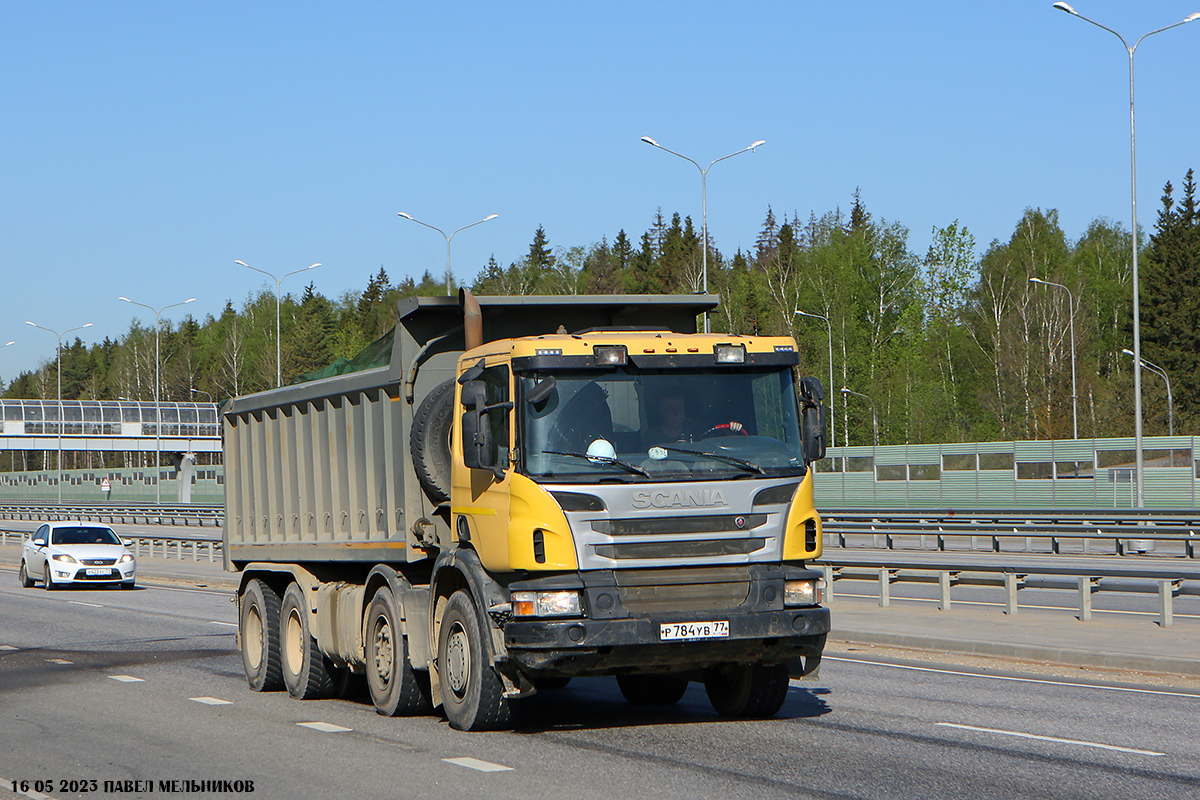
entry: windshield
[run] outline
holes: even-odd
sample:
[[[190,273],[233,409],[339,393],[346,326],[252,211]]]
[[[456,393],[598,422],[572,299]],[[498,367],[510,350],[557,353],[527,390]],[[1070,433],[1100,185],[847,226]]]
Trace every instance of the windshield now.
[[[114,545],[121,544],[120,540],[112,530],[105,527],[82,527],[58,528],[53,529],[51,543],[59,545],[74,544],[95,544]]]
[[[738,477],[801,475],[804,467],[793,373],[789,367],[730,369],[694,369],[646,370],[628,366],[610,372],[582,371],[553,373],[553,388],[546,392],[550,372],[521,375],[522,397],[533,396],[538,402],[521,402],[523,472],[538,480],[572,482],[620,481],[708,480]]]

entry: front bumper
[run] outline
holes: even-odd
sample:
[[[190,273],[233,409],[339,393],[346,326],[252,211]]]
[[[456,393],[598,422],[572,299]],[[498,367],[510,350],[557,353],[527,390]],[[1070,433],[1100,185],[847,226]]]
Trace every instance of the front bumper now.
[[[727,663],[791,663],[800,658],[802,666],[793,665],[792,674],[812,672],[819,660],[830,625],[829,609],[817,606],[768,611],[731,610],[714,612],[643,616],[619,619],[593,619],[509,621],[502,629],[509,659],[524,671],[546,675],[607,674],[624,671],[687,671]],[[661,641],[661,624],[676,622],[704,622],[718,620],[729,621],[729,637],[680,641]]]
[[[73,564],[51,561],[50,566],[54,583],[62,585],[75,584],[133,583],[136,579],[136,562],[125,564],[120,564],[110,567],[92,567],[81,564]],[[88,570],[101,571],[97,574],[88,574]]]

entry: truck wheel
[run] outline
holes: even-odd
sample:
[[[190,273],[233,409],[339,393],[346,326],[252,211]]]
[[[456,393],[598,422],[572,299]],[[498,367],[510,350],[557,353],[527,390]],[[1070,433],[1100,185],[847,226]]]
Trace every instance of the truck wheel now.
[[[386,716],[408,716],[428,713],[431,709],[428,694],[428,682],[419,678],[409,662],[406,641],[399,624],[400,616],[397,611],[395,599],[390,589],[384,587],[375,594],[368,608],[365,626],[366,679],[372,701],[378,714]]]
[[[688,688],[688,681],[683,678],[668,675],[648,674],[623,674],[617,676],[618,687],[626,700],[633,705],[672,705],[680,701]]]
[[[448,502],[450,498],[451,475],[450,436],[453,418],[454,379],[449,379],[438,385],[421,401],[413,418],[410,434],[410,448],[416,473],[421,485],[434,502]]]
[[[706,672],[705,683],[706,692],[714,708],[721,716],[737,718],[771,718],[778,712],[786,699],[790,681],[787,665],[738,664],[715,667]]]
[[[239,619],[239,636],[243,666],[250,688],[255,691],[275,691],[283,688],[280,658],[280,598],[274,590],[258,579],[253,579],[247,585],[241,599]]]
[[[512,723],[512,704],[504,697],[502,682],[492,666],[484,631],[471,596],[461,589],[450,597],[443,614],[438,639],[438,672],[441,683],[444,709],[451,726],[456,729],[471,731],[508,729]]]
[[[289,694],[295,699],[309,699],[326,698],[332,696],[334,688],[331,666],[319,649],[315,638],[311,632],[309,623],[311,614],[299,583],[292,582],[284,593],[280,614],[281,636],[280,648],[283,679]]]

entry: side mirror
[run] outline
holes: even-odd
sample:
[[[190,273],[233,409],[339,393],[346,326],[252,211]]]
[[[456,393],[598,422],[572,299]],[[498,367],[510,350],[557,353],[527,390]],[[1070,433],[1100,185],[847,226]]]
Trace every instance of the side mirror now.
[[[464,464],[470,469],[494,469],[491,460],[492,450],[491,427],[487,418],[486,402],[487,386],[482,380],[467,380],[462,383],[461,394],[461,404],[466,409],[462,416],[462,443]]]
[[[41,537],[37,537],[32,540],[32,543],[37,547],[42,547],[46,546],[46,539]]]
[[[555,376],[549,376],[540,382],[525,394],[525,402],[532,406],[536,406],[546,401],[556,387],[557,383]]]
[[[127,548],[133,547],[133,540],[129,539],[122,540],[123,546]]]
[[[825,399],[824,390],[819,379],[814,377],[803,377],[800,382],[801,416],[801,432],[804,457],[807,464],[825,457],[827,438],[826,410],[821,401]]]

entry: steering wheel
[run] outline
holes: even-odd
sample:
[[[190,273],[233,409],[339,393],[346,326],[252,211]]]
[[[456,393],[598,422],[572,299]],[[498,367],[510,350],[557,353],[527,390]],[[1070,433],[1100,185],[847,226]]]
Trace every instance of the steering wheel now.
[[[729,422],[716,425],[705,431],[700,438],[707,438],[711,435],[719,433],[726,435],[738,434],[743,435],[748,435],[747,431],[742,423],[734,421]]]

